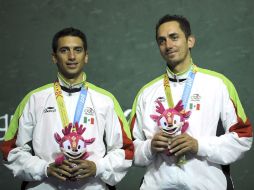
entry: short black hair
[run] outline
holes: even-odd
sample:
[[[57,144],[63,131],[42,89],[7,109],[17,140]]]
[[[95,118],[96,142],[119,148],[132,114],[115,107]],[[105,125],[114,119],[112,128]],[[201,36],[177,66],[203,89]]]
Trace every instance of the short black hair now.
[[[58,46],[58,42],[59,38],[67,36],[71,36],[78,37],[83,41],[83,45],[86,52],[87,48],[87,43],[86,36],[81,30],[71,27],[67,27],[69,28],[65,28],[56,33],[53,38],[52,43],[52,49],[54,53],[56,53]]]
[[[189,21],[184,17],[180,15],[171,15],[167,14],[165,15],[159,19],[159,20],[156,25],[156,39],[157,41],[157,36],[158,30],[161,24],[162,25],[164,23],[172,21],[174,21],[178,22],[182,31],[184,32],[186,39],[191,35],[191,29]]]

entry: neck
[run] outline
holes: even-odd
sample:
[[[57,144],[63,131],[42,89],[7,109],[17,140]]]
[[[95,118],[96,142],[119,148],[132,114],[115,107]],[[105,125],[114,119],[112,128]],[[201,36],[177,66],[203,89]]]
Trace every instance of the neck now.
[[[82,76],[77,78],[73,78],[67,79],[65,77],[66,82],[68,82],[70,84],[76,84],[82,82],[83,76],[82,74]]]
[[[173,64],[171,63],[167,63],[168,66],[171,71],[176,74],[185,72],[186,71],[189,69],[192,63],[191,57],[186,57],[188,58],[184,61],[179,63]]]
[[[72,78],[67,78],[60,73],[59,74],[59,75],[64,82],[70,85],[73,85],[83,82],[84,78],[84,76],[83,71],[78,77]]]

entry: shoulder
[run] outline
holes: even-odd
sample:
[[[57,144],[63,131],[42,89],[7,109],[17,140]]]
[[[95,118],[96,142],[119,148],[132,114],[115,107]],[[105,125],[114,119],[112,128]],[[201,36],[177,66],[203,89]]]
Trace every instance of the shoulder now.
[[[53,83],[50,84],[47,84],[38,88],[37,88],[33,90],[28,93],[27,94],[22,100],[16,109],[12,119],[9,126],[8,130],[5,135],[5,140],[9,140],[13,138],[15,135],[17,131],[19,124],[19,119],[23,113],[24,110],[26,106],[31,99],[36,99],[37,97],[39,101],[42,101],[42,98],[46,97],[41,95],[44,94],[45,96],[45,92],[49,93],[49,89],[52,89],[53,85]]]
[[[152,98],[154,94],[156,94],[160,93],[161,89],[163,89],[163,82],[164,74],[163,74],[149,82],[142,87],[137,94],[134,100],[132,107],[132,113],[131,117],[133,117],[133,115],[136,111],[137,106],[142,102],[144,101]]]
[[[233,85],[231,81],[224,75],[218,72],[206,69],[200,68],[198,66],[197,70],[198,74],[200,74],[202,78],[204,77],[208,78],[210,82],[215,82],[220,83],[224,85],[229,89],[233,87]]]
[[[96,96],[97,98],[104,99],[114,100],[115,98],[113,94],[106,90],[91,83],[87,82],[88,89],[89,89],[91,94],[93,95],[91,96]]]
[[[52,92],[53,88],[53,83],[49,83],[49,84],[44,85],[33,90],[26,94],[26,95],[21,102],[21,106],[22,105],[26,104],[31,97],[37,97],[37,96],[41,97],[45,97],[45,94],[51,92]]]
[[[164,74],[163,74],[158,77],[149,82],[142,87],[139,91],[137,95],[137,97],[141,95],[142,94],[148,94],[152,92],[150,91],[154,91],[161,87],[162,87],[163,82]]]
[[[91,98],[97,100],[93,103],[100,104],[100,106],[103,106],[113,108],[119,117],[123,119],[124,117],[121,107],[117,100],[114,96],[113,94],[106,90],[91,83],[87,82],[88,90],[91,96]]]

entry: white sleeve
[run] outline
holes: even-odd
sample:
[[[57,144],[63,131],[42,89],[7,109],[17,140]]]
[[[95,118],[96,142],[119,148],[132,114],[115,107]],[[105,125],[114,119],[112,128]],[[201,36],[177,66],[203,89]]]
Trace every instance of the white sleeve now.
[[[127,136],[126,131],[130,134],[129,126],[117,101],[114,98],[114,104],[112,103],[111,107],[109,107],[106,118],[105,131],[105,137],[106,149],[107,149],[105,157],[95,161],[97,169],[96,176],[100,177],[102,181],[112,186],[116,184],[126,175],[128,168],[132,166],[133,150],[133,144],[130,136]]]
[[[31,97],[28,101],[24,108],[23,112],[19,120],[19,125],[16,142],[17,147],[11,150],[8,155],[7,160],[4,164],[8,168],[13,172],[14,176],[23,180],[30,181],[37,180],[41,180],[46,177],[46,172],[48,164],[46,161],[41,159],[37,156],[33,156],[31,152],[32,152],[32,147],[29,145],[32,140],[33,130],[36,122],[35,119],[35,114],[34,109],[33,98]]]
[[[198,153],[199,156],[204,156],[210,161],[215,163],[224,165],[229,164],[239,159],[243,156],[246,151],[250,150],[252,143],[253,138],[252,135],[252,127],[247,117],[246,117],[240,101],[237,92],[231,82],[229,85],[229,90],[224,84],[222,87],[222,92],[220,100],[221,107],[221,111],[220,116],[225,132],[225,134],[220,136],[208,137],[198,139],[199,148]]]
[[[154,156],[152,153],[151,148],[151,142],[153,134],[149,135],[149,137],[148,137],[144,134],[143,127],[143,120],[142,113],[144,113],[143,109],[144,109],[142,98],[142,94],[140,96],[136,98],[133,105],[132,112],[130,120],[132,130],[132,134],[134,139],[134,151],[135,149],[134,158],[134,164],[138,166],[145,166],[149,165],[152,161]]]

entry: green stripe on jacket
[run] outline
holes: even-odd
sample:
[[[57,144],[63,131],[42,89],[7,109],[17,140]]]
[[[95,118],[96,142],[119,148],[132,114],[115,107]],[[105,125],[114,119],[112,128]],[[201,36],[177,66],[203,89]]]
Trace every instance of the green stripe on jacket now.
[[[244,121],[242,122],[246,122],[247,118],[245,114],[244,110],[241,103],[237,92],[234,86],[230,80],[223,75],[214,71],[209,70],[200,68],[198,68],[198,72],[199,72],[213,76],[221,79],[226,86],[228,90],[229,94],[230,97],[233,102],[237,112],[238,117],[239,117]]]
[[[33,93],[38,92],[48,88],[53,87],[53,83],[50,83],[36,89],[30,92],[26,95],[18,106],[15,112],[11,121],[8,129],[6,133],[5,132],[4,140],[7,141],[13,139],[18,129],[19,123],[19,119],[21,116],[23,112],[24,108],[32,94],[35,94]]]

